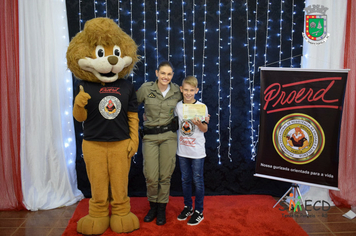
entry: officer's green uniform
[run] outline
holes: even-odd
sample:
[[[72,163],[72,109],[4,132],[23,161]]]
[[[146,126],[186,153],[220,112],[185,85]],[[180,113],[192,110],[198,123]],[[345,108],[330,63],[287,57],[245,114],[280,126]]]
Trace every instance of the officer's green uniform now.
[[[176,161],[177,137],[176,130],[174,131],[169,130],[158,134],[148,134],[144,135],[142,148],[143,158],[143,171],[146,179],[147,193],[148,201],[155,203],[168,203],[169,197],[170,184],[171,176],[174,170]],[[158,126],[165,126],[170,124],[174,116],[174,110],[178,101],[182,100],[182,96],[178,85],[170,82],[170,89],[164,98],[157,84],[157,79],[156,82],[147,82],[142,85],[137,92],[137,100],[139,104],[144,103],[145,114],[148,119],[144,122],[144,126],[149,129],[157,129]]]

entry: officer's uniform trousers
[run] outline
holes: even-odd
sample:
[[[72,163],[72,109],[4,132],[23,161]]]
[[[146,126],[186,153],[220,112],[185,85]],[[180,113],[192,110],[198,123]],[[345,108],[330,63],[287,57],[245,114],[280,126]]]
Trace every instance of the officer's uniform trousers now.
[[[169,197],[171,177],[175,167],[176,161],[177,139],[176,130],[170,130],[168,131],[156,134],[145,134],[142,140],[143,166],[143,172],[146,179],[147,193],[148,201],[158,203],[168,203]],[[164,98],[158,87],[157,81],[144,83],[137,92],[137,99],[139,103],[144,103],[145,113],[147,119],[144,123],[144,126],[149,129],[157,129],[157,127],[165,126],[170,124],[174,116],[174,110],[177,102],[181,100],[182,96],[178,85],[171,83],[170,85],[170,89]]]

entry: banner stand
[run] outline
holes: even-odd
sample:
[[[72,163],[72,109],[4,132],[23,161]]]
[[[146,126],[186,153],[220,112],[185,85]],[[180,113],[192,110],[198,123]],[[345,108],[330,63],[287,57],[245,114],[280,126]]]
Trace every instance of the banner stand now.
[[[278,201],[273,207],[274,209],[277,204],[282,201],[285,197],[290,199],[293,200],[294,205],[296,201],[297,202],[301,202],[301,205],[304,205],[304,202],[304,201],[301,194],[299,187],[299,185],[293,182],[291,186],[287,191]],[[307,217],[309,216],[307,210],[306,212],[305,206],[304,206],[304,210],[306,213]],[[291,195],[287,197],[286,196],[292,191],[292,195]],[[299,195],[301,201],[299,201],[299,199],[297,195]],[[294,207],[297,207],[295,204]]]

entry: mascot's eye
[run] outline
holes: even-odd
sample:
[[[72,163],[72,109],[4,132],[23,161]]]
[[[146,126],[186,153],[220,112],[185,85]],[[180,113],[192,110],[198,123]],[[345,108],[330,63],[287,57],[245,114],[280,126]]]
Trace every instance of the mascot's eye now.
[[[99,59],[100,58],[105,56],[105,50],[103,46],[102,45],[98,45],[96,48],[96,55]]]
[[[114,46],[113,51],[113,53],[114,55],[119,57],[121,55],[121,51],[119,46]]]

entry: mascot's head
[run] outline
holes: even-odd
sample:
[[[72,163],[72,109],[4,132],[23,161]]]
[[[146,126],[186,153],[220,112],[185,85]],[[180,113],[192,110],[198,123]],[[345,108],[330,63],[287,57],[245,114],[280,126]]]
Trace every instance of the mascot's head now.
[[[296,127],[295,129],[295,133],[293,133],[293,137],[296,142],[297,140],[297,142],[303,138],[305,138],[304,132],[303,134],[301,127],[300,129],[300,127]]]
[[[137,46],[131,37],[121,30],[121,29],[113,20],[106,18],[95,18],[85,22],[84,30],[78,33],[71,41],[66,54],[68,67],[78,79],[99,83],[106,83],[113,82],[130,74],[139,59],[137,53]]]

